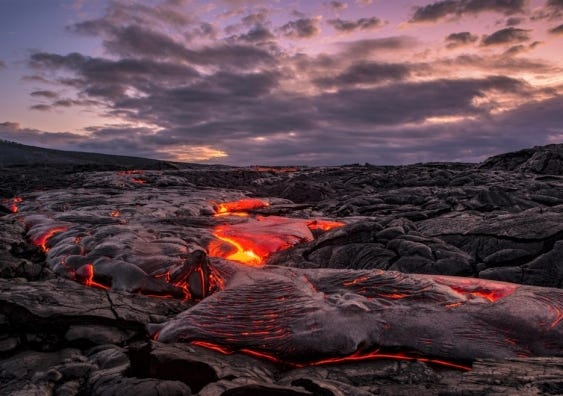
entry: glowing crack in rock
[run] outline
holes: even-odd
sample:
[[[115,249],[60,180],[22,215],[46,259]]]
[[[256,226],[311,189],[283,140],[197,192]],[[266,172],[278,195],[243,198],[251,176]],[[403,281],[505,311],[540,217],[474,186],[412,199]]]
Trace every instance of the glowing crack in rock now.
[[[32,238],[32,243],[41,248],[41,250],[45,253],[49,251],[49,247],[47,245],[48,241],[55,235],[65,231],[69,228],[65,226],[56,226],[47,229],[35,237]]]

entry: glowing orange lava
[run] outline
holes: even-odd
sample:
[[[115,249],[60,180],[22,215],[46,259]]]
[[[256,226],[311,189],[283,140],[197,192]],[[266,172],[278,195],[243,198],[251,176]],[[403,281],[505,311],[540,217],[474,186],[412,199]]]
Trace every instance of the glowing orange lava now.
[[[251,198],[241,199],[241,200],[222,203],[218,204],[216,211],[216,215],[221,215],[230,214],[238,212],[243,212],[256,209],[264,208],[269,206],[268,202],[259,199]]]
[[[19,209],[17,204],[21,203],[24,200],[20,197],[15,197],[11,199],[4,199],[2,202],[7,205],[9,210],[13,213],[17,213]]]
[[[408,354],[399,352],[395,353],[387,353],[376,350],[370,352],[358,351],[350,355],[346,356],[316,360],[304,363],[298,362],[291,362],[280,359],[274,355],[250,349],[244,348],[237,351],[253,357],[270,361],[274,363],[290,367],[299,368],[310,366],[317,366],[380,359],[386,359],[408,361],[418,361],[469,372],[472,368],[470,366],[444,360],[428,358]],[[225,355],[230,355],[238,352],[218,344],[205,341],[192,341],[191,344],[209,349]]]
[[[146,182],[146,180],[138,178],[131,178],[131,180],[133,183],[140,184],[145,184]]]
[[[86,264],[76,270],[75,275],[75,279],[87,286],[92,287],[104,289],[108,290],[108,287],[95,281],[94,280],[94,266],[91,264]]]
[[[213,241],[210,244],[208,249],[211,256],[218,257],[223,257],[229,260],[235,261],[249,265],[247,266],[259,267],[263,266],[263,258],[256,254],[252,249],[252,247],[243,247],[241,243],[237,242],[235,239],[224,236],[221,235],[221,228],[216,228],[214,235],[215,237],[231,246],[235,249],[234,251],[225,253],[220,243]]]
[[[286,249],[299,243],[313,240],[312,230],[327,231],[344,225],[344,223],[334,221],[287,218],[274,216],[267,217],[257,216],[246,223],[230,225],[223,225],[215,227],[213,235],[218,239],[211,242],[208,247],[210,256],[220,257],[255,267],[263,266],[268,256],[275,252]],[[232,215],[248,217],[247,211],[268,207],[269,203],[260,199],[246,198],[236,201],[227,202],[216,204],[216,216],[228,216]]]
[[[231,225],[223,225],[215,227],[213,235],[218,239],[209,244],[208,249],[210,256],[221,257],[251,266],[259,267],[264,265],[265,261],[272,253],[283,250],[302,242],[313,241],[313,236],[306,224],[306,220],[272,216],[268,217],[259,216],[244,223]]]
[[[60,227],[55,227],[48,230],[48,231],[32,240],[32,243],[41,248],[43,252],[47,253],[49,249],[46,245],[49,239],[55,235],[56,234],[62,232],[67,231],[68,228],[64,226],[58,226]]]
[[[479,279],[457,277],[439,276],[435,278],[437,282],[449,286],[454,291],[468,298],[481,298],[493,303],[513,293],[517,289],[517,285],[502,282]]]
[[[116,218],[120,216],[120,212],[117,210],[113,210],[115,211],[112,211],[108,214],[112,217]]]
[[[328,231],[335,228],[341,227],[345,225],[344,223],[335,221],[318,220],[308,221],[307,225],[310,230],[317,230]]]

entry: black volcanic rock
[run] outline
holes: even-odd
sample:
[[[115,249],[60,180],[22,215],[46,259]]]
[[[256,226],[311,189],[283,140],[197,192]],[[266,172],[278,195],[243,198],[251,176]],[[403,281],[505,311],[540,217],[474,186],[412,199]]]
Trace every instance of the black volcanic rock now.
[[[7,141],[0,140],[0,168],[13,167],[44,167],[60,165],[64,165],[68,167],[77,166],[83,166],[83,170],[88,170],[88,167],[99,166],[108,169],[117,169],[121,168],[132,169],[170,169],[175,167],[167,162],[137,157],[133,157],[93,153],[65,151],[41,148]]]
[[[560,336],[549,339],[550,332],[561,333],[561,290],[563,286],[563,171],[560,144],[496,156],[479,165],[436,163],[392,167],[367,165],[282,168],[179,165],[93,155],[80,162],[75,154],[17,147],[44,161],[39,167],[16,166],[0,169],[0,394],[79,394],[216,395],[229,394],[316,395],[435,394],[563,394]],[[314,239],[271,254],[263,270],[242,269],[215,257],[208,260],[204,251],[215,239],[213,227],[249,223],[255,216],[284,216],[313,222],[320,219],[342,222],[344,226],[329,231],[313,230]],[[392,355],[408,345],[419,352],[408,361],[384,359],[296,367],[246,355],[273,345],[289,361],[301,350],[301,362],[312,358],[341,356],[343,351],[367,352],[371,337],[380,330],[387,335],[380,344],[398,343],[380,352]],[[249,217],[213,217],[218,203],[248,197],[263,197],[270,205],[252,210]],[[270,323],[279,316],[281,331],[302,316],[304,325],[284,334],[256,332],[249,321]],[[471,357],[472,371],[467,372],[426,361],[427,356]],[[202,345],[151,341],[149,333],[166,340],[179,323]],[[411,299],[403,283],[381,282],[394,273],[398,279],[433,280],[433,287],[422,287]],[[511,293],[499,297],[475,286],[488,280],[511,281]],[[312,322],[322,331],[307,341]],[[447,278],[443,275],[459,275],[481,279]],[[41,244],[43,235],[61,227]],[[379,314],[389,326],[380,327]],[[223,345],[202,346],[213,340]],[[524,357],[532,352],[547,357]],[[220,331],[209,336],[208,329]]]
[[[501,170],[531,172],[539,174],[558,175],[563,175],[563,144],[553,144],[545,146],[538,146],[530,149],[526,149],[515,152],[505,154],[501,154],[490,158],[483,162],[480,167],[484,169],[494,170],[496,169]]]

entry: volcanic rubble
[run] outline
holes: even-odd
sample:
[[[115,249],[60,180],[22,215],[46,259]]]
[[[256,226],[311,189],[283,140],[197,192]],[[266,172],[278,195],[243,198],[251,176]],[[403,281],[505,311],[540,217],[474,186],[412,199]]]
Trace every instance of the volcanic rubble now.
[[[480,164],[433,163],[398,166],[353,165],[334,167],[189,167],[160,170],[58,172],[50,183],[34,175],[34,168],[0,168],[0,394],[29,395],[375,395],[426,394],[461,395],[512,394],[563,394],[563,145],[551,145],[493,157]]]

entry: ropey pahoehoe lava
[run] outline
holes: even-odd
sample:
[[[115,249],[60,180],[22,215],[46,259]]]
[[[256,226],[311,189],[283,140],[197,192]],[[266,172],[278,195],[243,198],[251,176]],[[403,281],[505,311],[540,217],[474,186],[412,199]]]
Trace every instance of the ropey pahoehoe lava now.
[[[355,227],[357,220],[308,216],[280,216],[275,207],[287,209],[291,202],[278,199],[248,199],[228,190],[205,190],[194,188],[170,189],[164,195],[151,185],[151,173],[129,173],[92,175],[91,183],[113,187],[110,200],[106,191],[91,189],[39,192],[18,200],[19,212],[28,229],[28,238],[45,252],[47,264],[53,271],[92,287],[169,298],[190,299],[197,303],[174,319],[149,326],[154,338],[163,342],[183,341],[229,353],[241,352],[290,365],[299,366],[378,358],[427,361],[464,369],[473,359],[563,355],[563,291],[488,280],[438,275],[406,274],[394,271],[338,269],[302,269],[268,265],[269,259],[289,249],[316,243],[318,248],[344,234],[347,227]],[[135,180],[142,175],[143,184]]]

